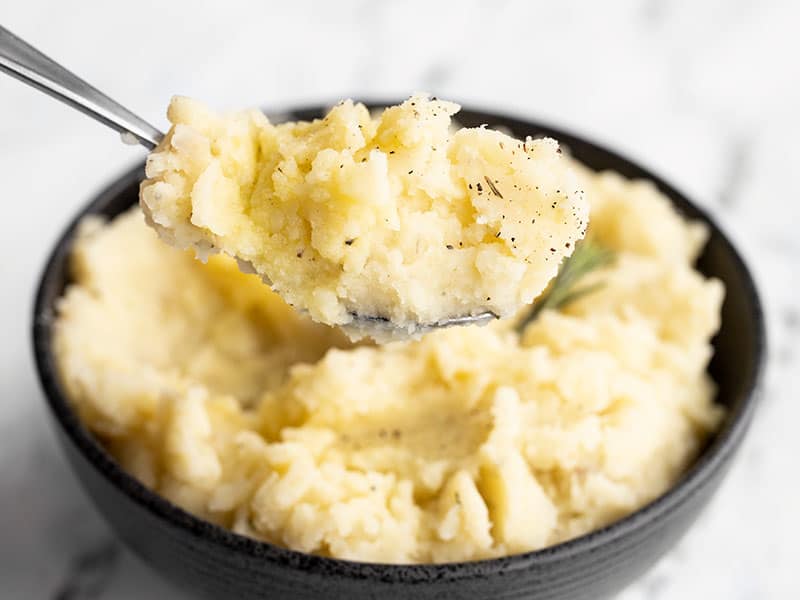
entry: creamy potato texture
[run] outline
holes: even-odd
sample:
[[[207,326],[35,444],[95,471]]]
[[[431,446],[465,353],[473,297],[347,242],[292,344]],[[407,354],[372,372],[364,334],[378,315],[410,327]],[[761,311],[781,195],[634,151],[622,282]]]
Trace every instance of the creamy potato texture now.
[[[588,206],[581,187],[553,139],[519,141],[499,132],[483,128],[452,130],[451,117],[459,108],[456,104],[417,96],[372,118],[365,106],[344,100],[321,120],[273,125],[258,110],[219,115],[195,101],[176,96],[168,110],[172,130],[147,160],[147,179],[141,187],[141,205],[150,222],[171,245],[228,253],[259,273],[287,301],[319,322],[346,326],[356,336],[364,330],[355,315],[389,320],[407,334],[442,320],[487,311],[506,318],[537,297],[586,230]]]
[[[472,560],[537,549],[580,535],[621,518],[667,490],[684,471],[721,418],[722,410],[713,403],[715,388],[705,370],[712,351],[709,341],[718,327],[723,290],[719,281],[706,279],[691,266],[707,234],[701,225],[684,222],[650,183],[628,181],[612,173],[596,175],[575,164],[576,177],[593,205],[589,237],[618,253],[615,263],[588,276],[605,286],[560,311],[543,311],[519,336],[510,321],[433,332],[418,341],[352,346],[335,331],[296,314],[254,276],[241,274],[231,259],[217,255],[204,265],[186,253],[162,244],[137,213],[130,212],[105,225],[87,221],[73,255],[74,282],[59,305],[55,341],[63,382],[82,419],[131,473],[162,495],[199,516],[243,534],[302,551],[349,559],[400,563]]]

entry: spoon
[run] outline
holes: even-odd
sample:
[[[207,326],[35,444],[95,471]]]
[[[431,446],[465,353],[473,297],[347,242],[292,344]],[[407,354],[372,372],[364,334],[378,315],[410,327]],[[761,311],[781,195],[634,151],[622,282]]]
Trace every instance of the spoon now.
[[[0,70],[74,108],[120,133],[123,142],[132,145],[139,144],[152,151],[165,136],[162,132],[48,57],[0,25]],[[488,310],[474,314],[445,318],[432,323],[416,324],[412,329],[417,332],[446,327],[473,324],[484,324],[499,317]],[[390,333],[394,330],[398,332],[409,329],[408,325],[400,326],[383,317],[355,314],[353,326],[360,331]]]
[[[165,135],[160,131],[54,61],[0,25],[0,70],[21,81],[67,104],[120,133],[124,142],[130,144],[140,144],[149,150],[153,150]]]

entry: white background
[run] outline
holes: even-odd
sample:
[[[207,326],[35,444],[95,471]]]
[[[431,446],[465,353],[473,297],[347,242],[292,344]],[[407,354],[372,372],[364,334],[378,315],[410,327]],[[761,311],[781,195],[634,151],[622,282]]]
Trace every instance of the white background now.
[[[744,252],[756,275],[767,308],[771,355],[764,398],[751,433],[718,496],[685,540],[643,579],[625,592],[621,599],[786,599],[799,597],[797,536],[800,532],[800,397],[800,302],[797,290],[800,261],[798,169],[800,165],[800,5],[796,2],[723,1],[529,2],[344,1],[330,2],[9,2],[0,9],[1,23],[162,128],[165,108],[171,93],[195,96],[218,108],[303,104],[347,97],[401,97],[419,89],[477,107],[506,110],[572,129],[618,149],[660,172],[714,214]],[[96,599],[185,598],[118,545],[76,484],[55,443],[32,367],[29,334],[33,287],[47,252],[70,215],[115,174],[144,156],[141,149],[123,146],[113,132],[0,74],[0,257],[0,592],[2,599]]]

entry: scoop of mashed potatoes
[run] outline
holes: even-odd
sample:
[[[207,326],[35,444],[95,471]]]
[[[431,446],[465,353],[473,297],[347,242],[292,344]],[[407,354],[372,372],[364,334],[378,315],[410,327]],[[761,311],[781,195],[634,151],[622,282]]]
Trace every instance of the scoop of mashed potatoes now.
[[[151,224],[172,245],[227,253],[263,277],[289,303],[321,323],[343,325],[356,336],[389,321],[394,329],[408,334],[450,318],[490,311],[505,318],[538,296],[586,230],[588,206],[578,181],[552,139],[519,141],[499,132],[482,128],[451,130],[451,117],[459,108],[456,104],[417,96],[372,118],[364,105],[344,100],[320,120],[273,125],[257,110],[218,116],[196,101],[174,97],[167,113],[173,127],[147,161],[147,179],[141,187],[141,205]]]
[[[712,352],[709,340],[718,327],[723,288],[691,267],[706,235],[702,226],[684,221],[651,183],[628,181],[612,173],[596,175],[576,165],[577,176],[594,204],[590,237],[616,252],[616,262],[589,276],[604,286],[559,311],[545,310],[519,335],[509,321],[433,332],[422,339],[379,346],[349,345],[335,330],[314,323],[291,310],[255,276],[241,274],[231,259],[217,255],[204,265],[186,253],[162,244],[136,213],[127,213],[107,224],[87,221],[73,253],[73,282],[58,306],[55,345],[63,384],[82,419],[129,471],[163,496],[199,516],[246,535],[305,552],[354,560],[405,563],[482,559],[537,549],[589,532],[622,517],[663,493],[676,481],[721,419],[722,409],[713,403],[715,388],[705,369]]]

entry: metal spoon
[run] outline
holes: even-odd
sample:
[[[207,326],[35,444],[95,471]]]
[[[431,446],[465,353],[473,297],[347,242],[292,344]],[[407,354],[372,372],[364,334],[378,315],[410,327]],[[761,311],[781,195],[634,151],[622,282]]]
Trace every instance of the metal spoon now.
[[[0,25],[0,70],[17,79],[61,101],[120,133],[123,141],[132,145],[137,143],[149,150],[153,150],[164,137],[162,132],[48,57]],[[485,324],[498,316],[489,311],[483,311],[476,314],[444,318],[434,323],[418,324],[412,328],[416,333],[444,327],[473,324]],[[400,327],[384,317],[375,316],[355,315],[355,328],[365,332],[378,332],[385,334],[397,331],[408,330],[407,326]]]
[[[0,25],[0,70],[25,83],[61,101],[119,132],[126,143],[138,143],[152,151],[165,135],[160,131],[54,61]]]
[[[388,342],[408,338],[415,338],[434,330],[456,326],[473,325],[486,325],[491,321],[500,317],[489,311],[483,311],[473,315],[469,315],[445,318],[432,323],[398,324],[385,317],[368,316],[352,313],[353,321],[340,327],[354,339],[359,339],[366,336],[370,337],[379,343]]]

